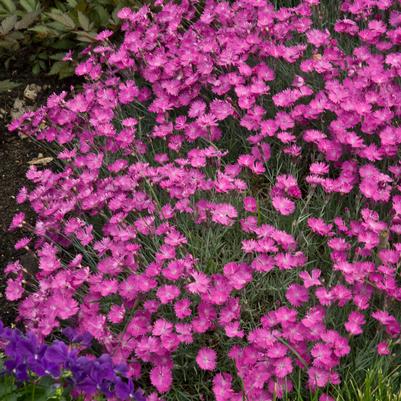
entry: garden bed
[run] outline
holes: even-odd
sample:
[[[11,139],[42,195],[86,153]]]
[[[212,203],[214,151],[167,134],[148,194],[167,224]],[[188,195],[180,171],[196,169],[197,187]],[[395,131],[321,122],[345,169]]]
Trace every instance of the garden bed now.
[[[120,9],[121,33],[104,29],[75,65],[75,74],[86,83],[79,89],[51,95],[39,110],[14,119],[9,129],[19,134],[4,141],[4,147],[36,146],[22,137],[34,138],[46,151],[18,156],[11,150],[8,156],[18,158],[19,168],[29,167],[27,188],[20,189],[15,201],[32,206],[35,216],[16,207],[9,228],[21,236],[9,235],[6,299],[19,307],[17,320],[34,342],[61,339],[74,349],[76,337],[92,337],[79,345],[80,353],[98,358],[104,352],[113,364],[128,366],[128,374],[151,401],[226,401],[290,399],[300,401],[338,401],[380,392],[374,400],[391,401],[401,382],[400,266],[401,262],[401,107],[400,75],[401,11],[398,1],[306,0],[268,3],[263,0],[210,1],[155,2],[159,8]],[[130,395],[118,396],[121,377],[114,371],[111,382],[107,374],[89,378],[91,396],[98,392],[126,400]],[[28,379],[40,374],[22,361],[19,365]],[[123,379],[122,387],[132,392],[134,384]],[[18,261],[10,243],[17,239]],[[78,391],[87,394],[86,377]],[[58,369],[52,378],[61,381]]]

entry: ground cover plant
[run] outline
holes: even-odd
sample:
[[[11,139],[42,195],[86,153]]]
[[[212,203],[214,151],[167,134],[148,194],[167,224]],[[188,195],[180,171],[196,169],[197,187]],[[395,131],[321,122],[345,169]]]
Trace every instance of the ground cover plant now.
[[[22,233],[15,249],[25,249],[37,259],[37,268],[26,269],[18,260],[8,264],[5,271],[9,276],[5,297],[18,304],[19,322],[42,341],[58,338],[66,327],[95,338],[92,346],[81,351],[85,356],[108,352],[114,364],[126,363],[129,377],[143,390],[148,400],[265,400],[399,399],[401,287],[399,277],[401,249],[400,132],[401,3],[389,0],[269,2],[264,0],[208,1],[156,1],[137,10],[120,9],[122,39],[118,41],[108,29],[97,34],[97,44],[85,51],[86,59],[78,64],[74,73],[87,80],[82,89],[51,95],[45,105],[13,122],[9,127],[50,145],[58,158],[53,168],[30,168],[27,174],[33,188],[22,188],[17,197],[18,204],[29,202],[37,217],[35,226],[28,224],[19,212],[9,227]]]
[[[115,14],[124,6],[137,7],[147,1],[127,0],[103,0],[89,1],[70,0],[66,1],[42,0],[0,0],[0,61],[9,69],[18,62],[22,52],[30,60],[32,73],[36,75],[45,73],[63,78],[73,75],[74,70],[73,63],[62,62],[67,50],[71,51],[77,58],[79,53],[95,40],[97,31],[107,29],[118,30],[119,21]],[[0,91],[12,89],[17,83],[5,79],[0,86]]]

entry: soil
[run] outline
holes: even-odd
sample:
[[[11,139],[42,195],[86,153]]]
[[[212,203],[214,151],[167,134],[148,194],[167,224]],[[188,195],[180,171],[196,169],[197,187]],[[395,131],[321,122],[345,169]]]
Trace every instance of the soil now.
[[[10,324],[15,321],[16,311],[14,303],[7,301],[4,296],[5,284],[6,280],[2,272],[3,269],[7,263],[14,260],[23,255],[23,251],[15,251],[14,246],[15,242],[22,236],[22,232],[9,232],[8,227],[12,218],[17,211],[22,211],[26,212],[29,220],[33,222],[33,215],[28,206],[21,206],[16,203],[15,196],[21,187],[28,184],[25,175],[28,166],[27,162],[37,156],[39,151],[36,145],[27,139],[21,139],[15,134],[12,135],[2,130],[0,137],[0,270],[0,318],[4,324]]]
[[[0,149],[0,319],[5,324],[9,325],[15,322],[16,314],[16,303],[10,302],[5,299],[4,293],[6,281],[3,271],[8,262],[19,259],[23,265],[29,262],[29,257],[24,250],[18,252],[14,248],[14,243],[25,234],[20,231],[9,232],[8,228],[14,214],[19,211],[24,211],[30,224],[34,223],[34,215],[28,205],[18,205],[15,198],[21,186],[31,186],[25,176],[26,172],[29,167],[28,161],[37,158],[40,153],[47,155],[43,149],[28,138],[22,138],[16,133],[9,133],[7,127],[11,119],[10,113],[13,108],[15,99],[24,99],[25,105],[35,108],[42,104],[52,92],[58,92],[68,87],[69,81],[59,81],[53,77],[48,77],[44,74],[39,77],[32,76],[29,65],[23,64],[15,70],[0,73],[0,80],[9,79],[22,85],[11,91],[0,93]],[[39,85],[41,89],[34,101],[24,98],[24,89],[31,84]]]

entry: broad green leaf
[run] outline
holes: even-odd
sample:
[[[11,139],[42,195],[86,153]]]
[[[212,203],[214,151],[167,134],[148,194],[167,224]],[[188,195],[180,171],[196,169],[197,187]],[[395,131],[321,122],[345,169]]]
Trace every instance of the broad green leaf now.
[[[46,26],[42,25],[35,25],[35,26],[29,29],[29,31],[37,32],[38,33],[43,35],[44,36],[50,35],[52,32],[53,31]]]
[[[25,29],[29,27],[38,17],[39,15],[39,11],[33,11],[35,12],[30,12],[24,15],[15,25],[15,29],[18,30]]]
[[[75,33],[78,40],[85,43],[91,43],[96,41],[96,35],[98,35],[94,32],[75,31],[74,33]]]
[[[48,74],[49,75],[57,75],[61,71],[64,66],[64,62],[60,61],[56,61],[52,66]]]
[[[38,11],[40,4],[38,1],[34,0],[19,0],[21,7],[25,9],[25,11],[30,12]]]
[[[50,57],[49,56],[47,52],[43,52],[39,53],[36,57],[41,60],[46,60]]]
[[[7,35],[7,39],[11,39],[14,40],[19,41],[24,39],[24,34],[18,31],[12,31]]]
[[[69,32],[72,30],[63,24],[57,21],[51,21],[46,24],[49,28],[50,28],[58,35],[64,34]]]
[[[0,31],[1,34],[5,35],[9,33],[14,27],[17,20],[17,16],[15,15],[11,15],[3,20],[1,24]]]
[[[76,44],[74,41],[64,38],[59,40],[58,40],[51,44],[51,47],[58,50],[68,50],[76,46]],[[65,54],[65,52],[62,53]]]
[[[16,10],[16,6],[14,1],[12,0],[0,0],[0,3],[4,5],[4,6],[10,13],[14,13]]]
[[[59,76],[61,80],[62,79],[73,76],[75,71],[72,65],[67,65],[59,72]]]
[[[78,4],[76,0],[67,0],[67,4],[68,4],[70,8],[74,9],[76,8]]]
[[[62,12],[66,12],[66,8],[64,4],[62,4],[64,3],[56,0],[55,3],[55,7],[56,9],[61,11]]]
[[[36,62],[34,65],[33,63],[32,72],[34,75],[38,75],[39,74],[41,69],[40,66],[39,62]]]
[[[75,23],[71,17],[69,15],[65,14],[58,10],[55,10],[51,12],[47,15],[55,21],[60,23],[69,29],[74,29],[75,27]]]
[[[21,85],[20,83],[14,82],[10,80],[3,80],[1,81],[0,82],[0,92],[6,92],[11,90]],[[1,391],[0,394],[1,396]]]
[[[64,59],[66,53],[64,52],[58,52],[60,53],[51,54],[53,55],[49,56],[49,59],[57,61],[59,61],[63,60],[63,57]]]
[[[100,5],[99,5],[95,7],[95,9],[99,17],[101,26],[102,25],[103,26],[109,25],[108,24],[110,18],[110,15],[104,7]]]
[[[9,38],[8,38],[4,40],[0,40],[0,48],[7,49],[8,51],[11,50],[16,50],[19,48],[19,44],[18,41],[12,40]]]
[[[78,19],[79,23],[83,30],[88,31],[90,30],[90,23],[89,19],[86,15],[79,11],[78,12]]]

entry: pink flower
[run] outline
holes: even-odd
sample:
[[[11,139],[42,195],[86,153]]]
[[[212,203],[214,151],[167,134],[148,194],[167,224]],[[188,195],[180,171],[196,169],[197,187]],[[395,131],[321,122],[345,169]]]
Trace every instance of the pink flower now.
[[[267,352],[267,356],[273,359],[280,359],[284,357],[287,353],[288,349],[285,345],[276,342],[271,346]]]
[[[329,395],[324,393],[325,394],[321,394],[319,398],[319,401],[335,401],[335,399]]]
[[[101,41],[102,41],[108,38],[113,35],[113,31],[108,30],[104,30],[97,34],[96,39],[96,40]]]
[[[291,200],[285,197],[279,196],[276,196],[272,197],[272,204],[275,209],[281,214],[285,216],[291,215],[295,210],[295,203]]]
[[[19,191],[16,198],[18,204],[22,204],[23,203],[27,200],[28,192],[26,187],[22,187]]]
[[[292,306],[298,307],[302,305],[303,303],[307,302],[309,298],[308,291],[305,287],[298,284],[293,284],[288,287],[288,288],[286,292],[286,296],[287,300],[291,303]]]
[[[234,393],[231,387],[232,385],[232,376],[227,373],[217,373],[213,379],[213,391],[215,398],[216,396],[216,401],[229,401],[233,399]]]
[[[249,212],[251,212],[253,213],[257,211],[257,203],[255,198],[251,197],[246,197],[243,202],[244,204],[244,209]]]
[[[155,336],[163,336],[171,333],[173,328],[173,324],[164,319],[157,319],[154,324],[153,327],[152,334]]]
[[[191,306],[191,302],[189,299],[185,298],[176,302],[174,305],[174,310],[176,315],[179,319],[183,319],[191,315],[192,313],[190,306]]]
[[[31,239],[26,237],[22,238],[15,243],[15,249],[18,250],[27,247],[27,246],[31,241]]]
[[[212,207],[211,211],[212,217],[212,221],[227,226],[234,224],[234,220],[238,215],[236,210],[232,205],[228,204],[217,204]]]
[[[197,364],[198,364],[201,369],[206,370],[213,371],[216,367],[216,361],[217,355],[215,351],[209,348],[205,347],[199,350],[196,359]]]
[[[240,327],[240,322],[236,321],[232,322],[231,322],[225,325],[224,329],[227,336],[227,337],[232,338],[236,337],[241,338],[245,337],[244,336],[244,332]]]
[[[316,162],[311,164],[309,169],[310,169],[311,174],[321,175],[325,175],[328,174],[329,170],[329,167],[327,163],[321,162]]]
[[[177,287],[173,285],[162,285],[157,291],[157,296],[160,300],[162,304],[168,304],[180,295],[180,289]]]
[[[387,342],[380,342],[377,346],[377,353],[382,356],[390,355],[391,353],[389,346]]]
[[[16,229],[17,228],[21,227],[25,220],[25,213],[21,212],[16,213],[13,218],[9,227],[9,230],[12,231]]]
[[[172,385],[172,370],[168,367],[159,365],[152,368],[150,372],[150,378],[152,385],[154,385],[158,391],[158,392],[163,393],[169,391]]]
[[[394,338],[398,336],[399,335],[401,330],[400,325],[396,318],[385,311],[377,310],[379,311],[373,312],[371,316],[385,326],[386,330],[386,331],[390,336]]]
[[[19,274],[17,279],[11,279],[11,278],[7,280],[7,286],[5,292],[6,299],[9,301],[15,301],[21,298],[24,292],[24,290],[22,286],[22,274]]]
[[[364,315],[362,313],[354,311],[350,313],[348,317],[348,321],[344,324],[345,329],[351,334],[353,335],[357,335],[361,334],[364,330],[360,327],[366,322]]]
[[[321,388],[325,387],[328,383],[330,379],[330,374],[327,370],[311,367],[308,371],[309,380],[308,381],[309,386],[313,389],[316,389],[317,387]]]
[[[211,102],[210,107],[211,112],[215,115],[218,120],[223,120],[230,115],[231,115],[235,112],[234,111],[230,103],[216,99]]]
[[[208,291],[210,284],[210,278],[205,274],[201,272],[194,272],[190,275],[194,278],[194,282],[187,285],[189,292],[194,293],[200,294],[205,293]]]
[[[292,361],[289,357],[285,357],[275,361],[274,366],[275,364],[274,371],[275,375],[279,378],[283,378],[292,373],[293,369]]]
[[[305,288],[309,288],[315,286],[320,286],[321,284],[319,278],[322,272],[318,269],[313,269],[311,273],[304,271],[300,273],[299,272],[299,276],[304,282],[304,286]]]
[[[317,47],[323,46],[328,44],[328,39],[330,38],[330,34],[327,28],[325,32],[315,29],[310,29],[312,30],[308,31],[306,35],[309,43],[310,43]]]
[[[317,234],[324,236],[330,235],[332,227],[332,224],[327,224],[320,218],[308,218],[308,222],[307,220],[308,225],[312,230],[314,232]]]
[[[204,114],[206,109],[206,105],[203,101],[199,100],[198,101],[194,101],[191,105],[191,106],[188,112],[188,116],[192,118],[198,117]]]
[[[113,323],[117,324],[122,322],[124,318],[125,314],[125,309],[123,305],[112,305],[108,314],[108,319]]]
[[[4,270],[4,271],[6,274],[15,273],[20,273],[23,268],[22,264],[21,264],[18,259],[17,261],[7,264]]]

